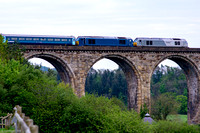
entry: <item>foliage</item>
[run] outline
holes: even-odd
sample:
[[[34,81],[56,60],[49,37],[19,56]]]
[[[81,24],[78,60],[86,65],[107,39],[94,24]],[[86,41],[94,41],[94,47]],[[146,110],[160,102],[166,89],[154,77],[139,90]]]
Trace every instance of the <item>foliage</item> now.
[[[2,103],[1,101],[2,106],[0,108],[1,112],[4,113],[11,112],[12,108],[13,107],[18,104],[19,104],[24,107],[22,108],[26,111],[27,115],[31,115],[31,111],[26,109],[30,108],[37,103],[36,98],[40,99],[41,101],[40,102],[42,103],[42,99],[46,99],[44,97],[44,95],[48,96],[47,95],[53,92],[49,91],[57,85],[57,83],[55,80],[48,76],[38,69],[36,69],[32,66],[27,64],[22,64],[18,61],[12,59],[7,61],[7,63],[0,62],[0,74],[1,80],[0,84],[1,98]],[[23,101],[23,103],[20,102]]]
[[[0,60],[4,62],[5,62],[12,59],[18,60],[18,61],[22,62],[24,61],[23,57],[23,53],[22,53],[24,49],[24,48],[21,47],[20,49],[20,45],[16,44],[7,44],[7,42],[4,42],[4,39],[2,35],[0,33]]]
[[[158,66],[155,70],[152,76],[151,83],[151,93],[152,97],[156,97],[160,95],[161,94],[168,92],[175,93],[175,95],[183,95],[187,97],[187,84],[185,75],[183,71],[183,70],[178,67],[173,67],[165,66],[161,65],[161,67]]]
[[[26,115],[33,119],[35,124],[39,125],[40,132],[57,132],[61,131],[65,132],[75,132],[73,131],[85,132],[89,131],[94,132],[98,131],[99,132],[119,132],[117,131],[126,132],[138,132],[147,130],[138,115],[134,112],[129,112],[121,102],[115,98],[110,99],[103,97],[98,98],[92,95],[88,95],[79,99],[79,98],[75,96],[69,86],[67,86],[63,83],[57,84],[57,82],[46,74],[46,73],[34,68],[32,65],[26,64],[22,64],[18,61],[12,59],[5,63],[0,63],[1,90],[3,93],[1,99],[1,115],[8,112],[12,112],[12,108],[17,104],[21,106]]]
[[[169,115],[167,116],[167,120],[171,121],[182,122],[184,123],[185,122],[186,124],[187,120],[187,115],[183,115],[178,114],[174,115]]]
[[[15,129],[14,128],[8,129],[3,128],[2,130],[0,127],[0,133],[15,133]]]
[[[160,122],[153,123],[152,127],[151,131],[152,129],[152,132],[157,133],[199,133],[200,129],[200,127],[199,127],[196,125],[189,125],[186,123],[171,121],[158,121]]]
[[[180,108],[178,109],[178,113],[181,114],[187,114],[187,105],[188,99],[187,101],[187,96],[179,95],[177,97],[176,95],[176,100],[179,104],[180,102]]]
[[[149,113],[149,110],[146,103],[144,103],[142,107],[141,105],[140,112],[140,116],[142,120],[145,116],[145,114]]]
[[[177,112],[177,107],[178,109],[179,105],[176,101],[175,98],[172,93],[164,93],[166,94],[162,94],[155,99],[152,100],[151,113],[153,118],[154,118],[158,120],[166,120],[166,119],[169,114],[173,114]]]
[[[40,126],[40,132],[57,132],[64,128],[63,126],[62,128],[62,124],[60,120],[62,119],[64,113],[64,109],[65,107],[70,105],[74,99],[77,99],[73,93],[71,88],[63,83],[60,83],[58,86],[48,91],[52,92],[48,94],[46,98],[45,96],[43,100],[39,99],[37,100],[43,102],[39,104],[32,109],[33,115],[32,113],[32,118],[33,118],[35,123]],[[46,94],[45,95],[46,97]]]
[[[184,74],[183,70],[177,67],[177,68],[166,66],[161,65],[160,67],[158,66],[155,70],[152,76],[151,83],[151,95],[153,99],[156,99],[159,95],[170,92],[177,96],[176,100],[180,105],[178,111],[178,113],[185,114],[187,113],[187,104],[186,100],[187,94],[187,85],[186,78]],[[127,85],[125,75],[124,75],[122,70],[120,69],[112,71],[108,70],[103,71],[91,69],[89,73],[88,74],[85,87],[86,92],[90,94],[96,94],[99,96],[103,96],[101,95],[108,97],[108,98],[115,97],[121,100],[127,105]],[[179,100],[177,100],[181,98],[181,97],[185,99]]]
[[[104,96],[110,98],[115,97],[121,100],[127,105],[127,84],[126,79],[122,70],[120,69],[115,70],[113,71],[107,70],[103,70],[103,71],[91,69],[89,73],[88,74],[86,81],[85,90],[90,94],[96,94],[99,96]]]
[[[120,107],[107,98],[103,97],[104,96],[98,97],[93,96],[95,95],[86,95],[86,96],[74,101],[73,102],[73,103],[65,108],[65,113],[63,117],[62,122],[60,122],[64,124],[63,127],[67,127],[62,131],[65,132],[117,132],[148,132],[149,129],[147,127],[141,120],[138,114],[132,111],[123,110],[123,112]]]
[[[161,65],[161,67],[157,67],[153,74],[151,81],[151,90],[152,100],[153,98],[155,102],[157,98],[158,100],[160,96],[161,95],[165,94],[164,95],[169,93],[173,94],[173,99],[177,100],[175,101],[181,106],[177,106],[177,103],[174,107],[178,108],[178,113],[181,114],[187,114],[187,85],[186,78],[184,74],[183,70],[178,67],[174,68],[174,67],[165,66]],[[160,116],[155,118],[160,119],[164,119]],[[157,109],[157,113],[160,112],[162,111],[160,110],[159,112]],[[168,105],[169,104],[166,104],[166,108]],[[155,108],[153,107],[152,107],[153,109]],[[164,104],[164,101],[163,102]]]

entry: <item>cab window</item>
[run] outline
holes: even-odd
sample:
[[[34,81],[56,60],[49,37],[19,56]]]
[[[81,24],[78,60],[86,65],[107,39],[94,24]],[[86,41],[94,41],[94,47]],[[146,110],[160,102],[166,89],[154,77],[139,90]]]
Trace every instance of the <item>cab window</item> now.
[[[95,39],[88,39],[88,44],[95,44]]]
[[[153,42],[151,41],[146,41],[146,45],[153,45]]]
[[[119,44],[126,44],[126,41],[124,40],[119,40]]]

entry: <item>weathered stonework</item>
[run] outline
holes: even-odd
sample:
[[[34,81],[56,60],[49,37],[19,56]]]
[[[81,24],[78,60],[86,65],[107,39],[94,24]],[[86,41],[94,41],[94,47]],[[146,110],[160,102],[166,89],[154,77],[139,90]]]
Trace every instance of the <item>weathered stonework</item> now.
[[[188,122],[193,123],[200,124],[200,59],[200,49],[184,48],[165,48],[147,47],[149,48],[141,47],[132,48],[122,47],[93,47],[87,46],[83,47],[75,46],[70,46],[66,47],[62,46],[34,46],[28,45],[24,54],[24,57],[28,59],[35,57],[38,57],[46,60],[52,64],[56,68],[60,75],[62,80],[67,83],[71,84],[74,89],[75,94],[80,97],[85,95],[85,83],[87,75],[90,69],[95,63],[103,58],[109,59],[117,63],[121,67],[125,74],[127,82],[128,88],[128,106],[131,110],[133,108],[139,112],[140,108],[143,103],[150,105],[150,87],[151,77],[155,69],[159,63],[166,59],[170,59],[176,62],[183,69],[185,73],[187,78],[188,92]]]

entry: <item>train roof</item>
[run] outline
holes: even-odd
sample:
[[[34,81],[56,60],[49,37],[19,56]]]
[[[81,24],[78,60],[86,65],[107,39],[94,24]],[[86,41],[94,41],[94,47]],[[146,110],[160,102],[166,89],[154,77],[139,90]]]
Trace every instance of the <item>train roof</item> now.
[[[134,40],[138,39],[136,40],[140,39],[143,40],[165,40],[163,41],[171,40],[169,41],[176,40],[184,40],[186,39],[178,38],[154,38],[142,37],[138,37]]]
[[[49,38],[76,38],[73,36],[66,36],[52,35],[33,35],[19,34],[2,34],[2,36],[11,37],[36,37]]]
[[[88,38],[101,39],[132,39],[129,37],[122,37],[108,36],[79,36],[76,38]]]

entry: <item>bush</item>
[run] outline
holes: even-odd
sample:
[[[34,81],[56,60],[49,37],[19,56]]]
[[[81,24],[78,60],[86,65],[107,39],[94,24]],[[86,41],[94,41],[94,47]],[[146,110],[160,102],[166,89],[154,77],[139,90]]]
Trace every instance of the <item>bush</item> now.
[[[62,125],[63,125],[61,121],[64,113],[64,109],[66,106],[70,106],[74,100],[78,99],[73,93],[71,88],[63,83],[61,83],[57,86],[52,88],[48,88],[51,93],[48,93],[48,96],[44,95],[43,98],[41,98],[37,99],[37,100],[39,104],[35,106],[32,110],[33,113],[31,117],[34,120],[35,124],[39,125],[39,128],[40,132],[47,132],[52,133],[60,131],[63,129]]]
[[[160,121],[158,122],[153,124],[152,127],[152,132],[157,133],[166,133],[164,132],[171,133],[199,133],[200,131],[200,127],[199,127],[196,125],[189,125],[186,123],[177,122],[173,121]]]
[[[64,114],[62,120],[63,128],[62,132],[147,132],[148,128],[147,127],[142,121],[137,113],[133,111],[124,110],[123,112],[121,108],[120,108],[118,104],[116,104],[111,100],[107,98],[103,97],[96,97],[93,95],[86,95],[86,96],[79,99],[75,99],[72,103],[72,104],[66,107],[64,111]]]

